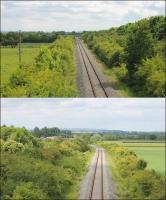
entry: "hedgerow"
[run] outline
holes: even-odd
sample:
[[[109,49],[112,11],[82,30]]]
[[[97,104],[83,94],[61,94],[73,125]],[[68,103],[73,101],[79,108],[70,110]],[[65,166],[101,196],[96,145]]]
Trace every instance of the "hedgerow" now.
[[[121,81],[127,84],[134,91],[137,96],[154,96],[161,97],[165,96],[165,89],[164,89],[166,81],[165,78],[165,65],[164,67],[165,59],[165,48],[164,44],[165,24],[165,16],[156,16],[154,17],[146,18],[134,23],[130,23],[116,28],[112,28],[108,30],[91,32],[84,32],[82,36],[84,40],[87,44],[106,65],[110,68],[112,72],[116,72],[117,77]]]
[[[72,36],[61,36],[53,43],[48,47],[42,48],[39,53],[35,60],[33,65],[23,65],[19,66],[17,70],[12,75],[10,78],[9,83],[2,87],[2,96],[5,97],[11,97],[9,96],[16,97],[74,97],[78,95],[76,84],[76,70],[74,54],[74,44]]]

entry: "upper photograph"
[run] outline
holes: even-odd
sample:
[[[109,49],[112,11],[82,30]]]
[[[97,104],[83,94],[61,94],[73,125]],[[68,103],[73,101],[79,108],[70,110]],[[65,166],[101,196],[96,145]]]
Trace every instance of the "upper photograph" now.
[[[165,97],[165,76],[165,42],[166,30],[165,1],[1,1],[1,35],[0,39],[1,45],[1,97],[56,97],[126,97]]]

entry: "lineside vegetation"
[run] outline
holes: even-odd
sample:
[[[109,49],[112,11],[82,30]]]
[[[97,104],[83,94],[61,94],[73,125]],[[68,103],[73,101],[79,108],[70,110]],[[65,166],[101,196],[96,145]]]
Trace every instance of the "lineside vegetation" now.
[[[135,95],[140,96],[145,96],[164,97],[165,95],[165,42],[164,42],[166,30],[165,29],[165,16],[156,16],[146,19],[146,18],[134,23],[128,23],[127,25],[123,25],[117,28],[112,28],[108,30],[88,32],[84,32],[82,36],[84,40],[87,44],[95,53],[107,66],[111,70],[106,70],[109,75],[115,76],[118,78],[119,82],[124,83],[130,87],[134,91]]]
[[[1,184],[0,191],[1,200],[24,199],[43,199],[47,200],[64,199],[77,199],[79,192],[79,185],[87,169],[87,165],[92,154],[87,141],[82,137],[77,137],[71,140],[62,138],[56,139],[40,139],[33,136],[26,128],[21,128],[2,126],[1,129],[1,160],[0,167],[1,171],[0,184]]]
[[[110,163],[110,165],[114,178],[115,183],[116,181],[117,187],[117,193],[119,198],[132,199],[160,199],[164,200],[165,198],[165,182],[164,177],[163,177],[155,171],[153,170],[146,169],[147,165],[147,163],[145,160],[141,159],[131,150],[121,145],[113,143],[102,142],[98,142],[97,145],[102,147],[107,150],[106,151],[108,155]]]
[[[40,52],[35,58],[34,64],[24,64],[20,65],[16,71],[12,74],[9,80],[9,83],[5,84],[2,88],[2,96],[5,97],[11,97],[9,96],[16,97],[74,97],[78,96],[76,85],[76,70],[74,54],[74,42],[72,36],[60,36],[48,47],[41,48]]]

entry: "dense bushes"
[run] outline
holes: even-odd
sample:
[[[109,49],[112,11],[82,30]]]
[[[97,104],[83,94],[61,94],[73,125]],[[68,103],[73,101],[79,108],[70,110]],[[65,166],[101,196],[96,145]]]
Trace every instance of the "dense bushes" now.
[[[101,142],[100,141],[99,145],[105,148],[109,155],[109,157],[114,164],[115,166],[112,170],[114,174],[117,183],[118,189],[118,195],[120,198],[131,199],[164,199],[165,197],[165,191],[164,189],[165,187],[163,178],[153,170],[148,170],[146,169],[147,163],[143,160],[138,158],[136,154],[125,147],[121,146],[117,144],[113,144]]]
[[[74,59],[74,46],[72,37],[68,36],[69,37],[61,37],[56,40],[53,44],[46,48],[41,49],[38,55],[35,60],[35,63],[32,65],[21,65],[16,71],[10,78],[9,83],[2,87],[2,96],[6,97],[10,96],[17,97],[64,97],[71,97],[77,96],[76,82],[75,77],[76,69]]]
[[[31,134],[30,134],[28,130],[24,128],[16,128],[12,126],[8,127],[9,126],[3,126],[2,125],[1,130],[0,138],[4,141],[8,142],[12,140],[13,141],[20,143],[24,145],[27,144],[33,146],[37,146],[35,147],[39,146],[39,140],[36,138]]]
[[[31,135],[29,131],[23,128],[8,127],[4,126],[1,131],[2,132],[1,137],[1,161],[0,165],[1,173],[1,182],[0,195],[2,199],[44,199],[48,200],[61,199],[76,199],[79,191],[79,187],[75,187],[80,184],[80,181],[85,172],[90,153],[88,145],[84,141],[84,139],[79,137],[71,140],[65,140],[61,138],[55,140],[51,139],[38,139]],[[24,133],[26,131],[26,138],[29,138],[29,140],[24,141],[24,134],[20,134],[19,137],[15,137],[15,133],[19,131]],[[14,138],[12,144],[18,144],[22,146],[21,150],[17,151],[16,150],[17,145],[7,145],[11,142],[10,138]],[[40,145],[36,146],[31,143],[33,137]],[[6,148],[6,146],[10,146],[10,148]],[[20,140],[20,143],[16,142]],[[70,195],[72,190],[72,196]]]
[[[45,200],[49,198],[42,192],[44,191],[42,191],[32,183],[30,182],[27,183],[22,183],[16,187],[16,188],[13,195],[13,199],[25,199],[34,200],[36,199],[41,200],[45,199]]]
[[[137,72],[135,74],[135,80],[137,81],[138,85],[139,86],[135,86],[135,88],[140,95],[142,95],[142,91],[145,91],[146,91],[148,96],[164,96],[165,94],[165,64],[164,60],[162,56],[157,54],[157,55],[151,58],[148,58],[142,61],[142,63],[138,68]],[[142,90],[141,91],[140,85],[142,88]],[[145,84],[142,84],[143,83]]]
[[[154,17],[150,17],[149,19],[143,19],[137,22],[121,26],[117,28],[112,28],[106,31],[90,32],[83,32],[83,39],[88,45],[98,56],[107,66],[111,68],[112,73],[116,74],[119,79],[127,84],[135,91],[138,96],[158,96],[160,97],[165,96],[165,80],[164,53],[165,49],[164,44],[165,22],[165,17],[161,16]]]

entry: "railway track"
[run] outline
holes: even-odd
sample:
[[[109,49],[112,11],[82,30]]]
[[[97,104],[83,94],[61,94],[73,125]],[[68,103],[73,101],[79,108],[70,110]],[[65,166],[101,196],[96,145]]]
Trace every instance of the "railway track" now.
[[[92,161],[88,172],[87,173],[80,186],[80,193],[79,200],[104,200],[108,199],[113,200],[117,199],[117,197],[115,193],[116,189],[108,170],[108,166],[106,162],[106,158],[104,150],[101,148],[97,148],[94,156],[92,159]]]
[[[91,88],[92,97],[109,97],[109,95],[106,88],[105,87],[102,79],[98,73],[95,66],[94,65],[89,56],[87,51],[83,45],[80,39],[77,38],[76,41],[77,46],[80,56],[82,59],[84,67],[85,68],[89,83],[89,84]]]
[[[89,196],[89,200],[96,199],[98,199],[103,200],[104,198],[104,192],[103,188],[104,190],[103,183],[103,151],[100,149],[97,150],[97,155],[94,171],[90,188]]]

